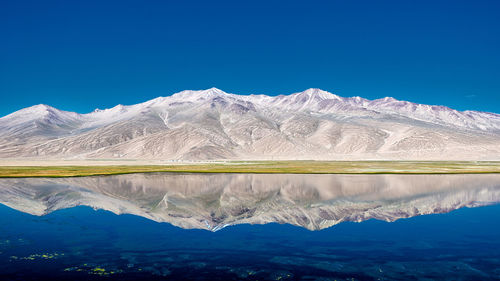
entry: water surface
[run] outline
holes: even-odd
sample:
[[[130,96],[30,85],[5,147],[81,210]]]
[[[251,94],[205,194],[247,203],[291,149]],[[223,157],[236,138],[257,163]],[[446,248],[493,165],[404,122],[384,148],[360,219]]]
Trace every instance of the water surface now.
[[[470,175],[277,175],[255,174],[163,174],[159,173],[75,178],[32,178],[0,180],[0,257],[0,279],[25,280],[47,277],[54,279],[187,279],[310,280],[335,280],[446,279],[451,280],[500,279],[500,206],[495,204],[500,201],[500,175],[492,174]]]

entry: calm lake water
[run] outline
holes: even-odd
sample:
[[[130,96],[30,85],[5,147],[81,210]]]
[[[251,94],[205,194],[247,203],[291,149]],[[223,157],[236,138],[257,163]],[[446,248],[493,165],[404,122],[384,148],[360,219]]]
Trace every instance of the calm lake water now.
[[[165,279],[218,280],[434,280],[500,280],[500,198],[500,174],[452,175],[281,175],[259,174],[177,174],[155,173],[96,177],[0,179],[0,280],[15,280],[63,279],[72,280],[161,280]]]

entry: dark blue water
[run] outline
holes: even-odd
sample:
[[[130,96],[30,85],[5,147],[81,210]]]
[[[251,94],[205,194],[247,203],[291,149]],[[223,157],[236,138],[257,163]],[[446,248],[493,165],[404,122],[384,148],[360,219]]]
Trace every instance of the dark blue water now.
[[[201,230],[189,230],[131,215],[117,215],[101,210],[96,211],[88,207],[78,207],[56,211],[41,217],[30,215],[0,205],[0,280],[15,280],[63,279],[72,280],[158,280],[187,279],[234,280],[238,279],[259,280],[424,280],[500,280],[500,205],[472,208],[463,208],[449,213],[419,216],[390,223],[373,220],[357,223],[346,222],[320,231],[310,231],[296,226],[275,224],[231,226],[216,232]]]

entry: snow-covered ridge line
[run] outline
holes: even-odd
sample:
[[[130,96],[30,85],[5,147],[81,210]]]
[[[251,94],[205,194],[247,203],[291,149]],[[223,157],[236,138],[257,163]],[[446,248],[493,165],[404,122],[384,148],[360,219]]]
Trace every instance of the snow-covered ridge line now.
[[[331,113],[355,111],[370,111],[380,113],[400,115],[418,120],[440,124],[455,125],[460,127],[473,128],[483,130],[500,129],[500,114],[476,111],[458,111],[445,106],[420,104],[397,100],[391,97],[370,100],[359,97],[341,97],[332,93],[315,88],[287,95],[270,96],[266,95],[241,95],[228,93],[216,88],[211,88],[204,90],[185,90],[168,96],[156,98],[142,103],[131,105],[120,105],[107,109],[97,109],[92,112],[84,114],[59,110],[48,105],[41,104],[19,110],[0,119],[18,122],[40,118],[45,118],[55,123],[70,121],[80,121],[89,123],[88,127],[94,127],[126,119],[134,116],[152,108],[161,108],[165,109],[173,105],[179,105],[186,103],[198,104],[212,100],[227,101],[239,103],[244,102],[263,108],[278,108],[284,111],[306,111],[324,113]]]
[[[105,109],[101,109],[97,108],[93,111],[88,113],[79,113],[60,110],[46,104],[40,104],[25,108],[5,116],[1,118],[9,117],[16,113],[23,113],[46,114],[47,112],[56,111],[62,113],[69,113],[84,116],[100,115],[106,112],[111,112],[115,113],[129,110],[132,108],[144,108],[162,105],[170,101],[174,101],[181,100],[185,102],[200,102],[219,97],[223,97],[238,100],[245,100],[257,103],[284,104],[284,101],[299,103],[307,102],[328,100],[342,102],[367,108],[371,108],[378,105],[393,105],[397,108],[407,105],[412,105],[412,107],[426,107],[435,110],[451,110],[464,113],[479,113],[499,117],[500,114],[488,112],[469,110],[461,111],[455,110],[443,105],[432,105],[420,104],[402,100],[398,100],[391,97],[386,97],[373,100],[369,100],[358,96],[350,97],[342,97],[326,91],[316,88],[311,88],[304,91],[285,95],[284,94],[273,96],[262,94],[249,94],[251,95],[227,93],[217,88],[211,88],[204,90],[186,90],[175,93],[169,96],[163,96],[137,104],[129,105],[119,104],[111,108]]]

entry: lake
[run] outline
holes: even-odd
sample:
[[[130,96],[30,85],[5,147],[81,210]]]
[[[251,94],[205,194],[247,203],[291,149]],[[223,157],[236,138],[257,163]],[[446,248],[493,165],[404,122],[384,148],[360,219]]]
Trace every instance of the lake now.
[[[149,173],[108,176],[61,178],[22,178],[0,179],[0,280],[68,279],[73,280],[161,280],[165,279],[216,280],[433,280],[500,280],[500,190],[500,174],[408,175],[385,174],[371,175],[250,174],[194,174]]]

